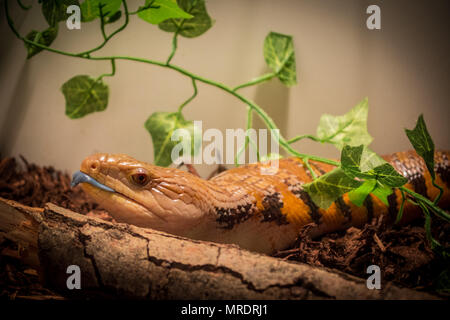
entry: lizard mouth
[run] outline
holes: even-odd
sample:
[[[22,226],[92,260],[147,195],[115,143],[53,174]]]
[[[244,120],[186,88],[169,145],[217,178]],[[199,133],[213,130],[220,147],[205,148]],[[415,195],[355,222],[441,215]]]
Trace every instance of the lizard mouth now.
[[[73,175],[71,183],[72,188],[78,185],[78,184],[85,183],[90,186],[84,190],[88,192],[91,196],[93,192],[97,194],[99,193],[105,195],[100,198],[104,203],[106,195],[111,200],[107,202],[114,202],[113,206],[117,206],[121,202],[127,204],[132,204],[132,206],[137,206],[149,216],[153,216],[158,218],[167,223],[167,220],[162,217],[146,206],[138,202],[132,198],[124,194],[117,191],[112,188],[101,183],[89,175],[81,171],[76,171]],[[134,210],[130,206],[130,211]],[[108,207],[110,207],[110,203],[108,203]],[[119,199],[123,201],[119,202]]]
[[[115,190],[103,184],[102,184],[87,174],[81,171],[78,171],[74,173],[72,178],[71,185],[72,188],[81,183],[88,183],[92,185],[93,186],[105,191],[112,192],[116,192]]]

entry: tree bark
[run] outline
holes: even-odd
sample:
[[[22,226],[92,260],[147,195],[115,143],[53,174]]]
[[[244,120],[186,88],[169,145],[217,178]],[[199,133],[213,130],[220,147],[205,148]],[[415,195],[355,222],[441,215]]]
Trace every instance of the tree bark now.
[[[382,283],[382,290],[368,290],[366,281],[340,272],[287,261],[243,250],[236,246],[192,240],[156,231],[123,224],[112,223],[78,214],[49,203],[43,209],[31,208],[0,198],[0,235],[18,244],[21,249],[20,258],[38,271],[46,286],[67,297],[118,297],[138,299],[437,299],[433,295]],[[66,283],[68,277],[67,268],[71,265],[78,265],[81,271],[81,289],[68,290]]]

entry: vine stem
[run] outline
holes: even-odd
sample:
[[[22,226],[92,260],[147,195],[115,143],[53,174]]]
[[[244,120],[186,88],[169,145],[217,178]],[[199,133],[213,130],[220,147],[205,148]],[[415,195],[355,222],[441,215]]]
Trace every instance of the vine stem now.
[[[169,65],[176,52],[177,48],[178,39],[178,35],[183,25],[185,20],[183,19],[181,23],[179,24],[173,19],[171,19],[171,20],[175,26],[176,24],[177,28],[175,32],[172,40],[172,50],[166,62],[166,65]]]
[[[178,113],[181,113],[182,109],[197,96],[198,92],[196,84],[196,80],[194,78],[190,78],[192,79],[192,83],[194,90],[194,91],[193,95],[184,102],[182,103],[178,109]]]
[[[126,0],[122,0],[122,4],[124,9],[124,13],[125,19],[124,24],[113,32],[108,36],[106,36],[106,34],[104,30],[104,24],[103,17],[101,17],[101,27],[102,33],[104,40],[100,45],[92,49],[76,54],[72,54],[72,56],[85,56],[89,57],[90,54],[99,50],[103,48],[109,40],[113,37],[118,33],[125,29],[129,22],[129,14],[127,5]],[[8,0],[5,0],[5,7]],[[63,54],[65,53],[59,52],[55,52],[58,53]]]
[[[140,12],[144,11],[148,9],[158,9],[161,7],[158,5],[154,5],[152,4],[156,1],[154,0],[151,1],[151,2],[147,4],[142,7],[141,7],[137,10],[133,12],[129,12],[128,14],[130,15],[134,15],[139,13]]]
[[[435,205],[439,205],[438,204],[444,192],[444,189],[440,186],[437,184],[436,183],[434,178],[432,178],[432,182],[433,186],[434,186],[439,190],[439,194],[436,197],[434,201],[433,201]]]
[[[429,242],[430,242],[431,246],[432,249],[435,250],[439,248],[441,248],[441,244],[435,239],[433,237],[431,231],[431,215],[429,211],[428,207],[426,207],[424,203],[420,202],[419,201],[419,206],[422,210],[425,216],[425,222],[424,226],[426,233],[426,237]]]
[[[401,221],[403,214],[404,209],[404,205],[406,201],[406,199],[404,191],[400,189],[402,197],[402,200],[400,208],[398,212],[397,217],[395,223],[396,224],[397,224]]]
[[[100,3],[99,2],[98,7],[100,15],[100,27],[102,35],[104,39],[104,41],[107,41],[107,36],[105,30],[105,23],[104,19],[105,17],[103,13],[103,9],[104,5]]]
[[[171,53],[166,62],[166,65],[169,65],[173,57],[174,56],[177,49],[177,44],[178,28],[177,30],[174,34],[172,42],[172,49]]]
[[[26,6],[26,5],[23,4],[21,0],[17,0],[17,2],[22,9],[25,10],[29,10],[31,7],[31,5]]]
[[[309,163],[309,159],[310,158],[306,157],[302,159],[306,167],[310,172],[313,179],[316,179],[317,177],[317,175],[312,168]]]
[[[307,138],[317,142],[321,142],[323,141],[319,138],[315,136],[307,134],[303,135],[300,135],[288,140],[287,142],[290,144],[294,143],[300,140]]]
[[[107,74],[103,74],[98,77],[97,79],[100,80],[104,77],[107,76],[111,77],[115,75],[116,70],[115,59],[113,58],[114,59],[110,59],[111,63],[112,70],[111,73]]]
[[[273,72],[271,73],[270,73],[263,75],[248,82],[240,85],[234,88],[233,91],[237,91],[239,89],[250,86],[255,85],[260,83],[265,82],[277,76],[277,74]]]
[[[400,190],[411,195],[417,200],[425,204],[430,208],[431,208],[434,213],[443,219],[447,221],[450,221],[450,214],[449,214],[444,210],[435,205],[434,202],[425,197],[420,194],[417,193],[402,186],[402,187],[399,188]]]
[[[23,41],[27,43],[48,51],[68,56],[90,60],[126,60],[133,61],[155,65],[162,67],[171,69],[189,77],[194,80],[216,87],[232,95],[250,107],[254,111],[256,112],[270,130],[271,134],[275,141],[279,141],[279,144],[287,151],[291,154],[300,158],[306,158],[310,160],[321,162],[337,166],[339,166],[339,162],[329,159],[301,153],[292,148],[285,138],[280,135],[274,122],[266,112],[254,102],[246,98],[229,87],[223,84],[194,74],[189,71],[175,65],[153,60],[135,57],[125,56],[104,56],[94,57],[89,54],[104,46],[106,40],[98,47],[80,54],[77,54],[54,49],[27,39],[21,36],[14,26],[14,23],[9,15],[8,6],[8,0],[4,0],[5,8],[8,24],[16,36]],[[125,12],[126,20],[124,25],[106,38],[109,40],[114,35],[123,29],[128,23],[128,13],[126,1],[122,0]]]
[[[260,161],[260,156],[256,143],[250,138],[249,131],[252,127],[253,121],[253,109],[249,106],[247,106],[247,116],[246,133],[244,146],[242,146],[236,155],[234,160],[235,164],[235,166],[239,166],[238,160],[243,152],[245,151],[249,143],[255,148],[257,157],[257,160]]]

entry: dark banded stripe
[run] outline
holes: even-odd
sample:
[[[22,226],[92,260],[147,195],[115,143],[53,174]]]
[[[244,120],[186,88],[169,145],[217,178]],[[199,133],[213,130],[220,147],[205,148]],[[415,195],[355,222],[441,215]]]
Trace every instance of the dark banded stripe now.
[[[245,205],[238,205],[237,208],[233,208],[215,207],[215,211],[218,217],[216,220],[219,224],[219,227],[225,229],[232,229],[235,225],[243,222],[247,220],[251,217],[256,209],[256,205],[249,203]]]
[[[388,211],[388,217],[390,221],[395,221],[398,212],[397,205],[397,195],[394,189],[394,192],[387,197],[387,199],[389,204]]]
[[[437,168],[436,172],[444,183],[446,184],[447,188],[450,188],[450,170],[446,169]]]
[[[319,211],[319,207],[313,202],[308,193],[303,190],[299,190],[295,193],[298,194],[300,198],[309,208],[309,214],[313,222],[314,222],[318,225],[320,225],[322,216],[320,212]]]
[[[414,189],[415,192],[420,194],[426,197],[428,197],[427,194],[427,190],[426,183],[425,179],[423,175],[420,175],[409,182],[413,185]]]
[[[313,179],[313,177],[311,172],[309,171],[311,170],[306,169],[306,168],[305,166],[305,171],[308,176],[312,181]]]
[[[444,183],[445,183],[448,188],[450,188],[450,171],[449,160],[447,156],[444,152],[439,152],[436,160],[437,160],[435,164],[435,170],[436,172]]]
[[[274,192],[276,193],[269,194],[264,197],[262,204],[264,208],[261,212],[263,218],[260,222],[275,222],[279,225],[288,224],[286,217],[281,211],[281,209],[284,205],[279,192]]]
[[[343,199],[343,198],[341,195],[335,202],[337,207],[342,213],[346,220],[345,223],[351,222],[352,220],[352,212],[350,206],[347,205]]]
[[[312,168],[317,170],[320,174],[321,175],[325,174],[327,172],[325,171],[321,168],[320,167],[320,166],[315,164],[311,162],[309,162],[309,163],[311,167]]]
[[[367,223],[370,223],[372,220],[374,216],[373,201],[372,196],[369,194],[364,201],[364,205],[367,210]]]

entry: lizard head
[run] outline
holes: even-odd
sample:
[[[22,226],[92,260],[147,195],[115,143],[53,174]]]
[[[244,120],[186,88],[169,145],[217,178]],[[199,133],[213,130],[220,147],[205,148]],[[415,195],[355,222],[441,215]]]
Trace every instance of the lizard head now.
[[[202,222],[205,214],[205,208],[202,208],[201,194],[195,190],[205,181],[187,172],[172,168],[165,168],[142,162],[123,154],[93,154],[82,161],[80,171],[74,174],[72,185],[80,183],[84,191],[111,214],[117,221],[182,235]]]

